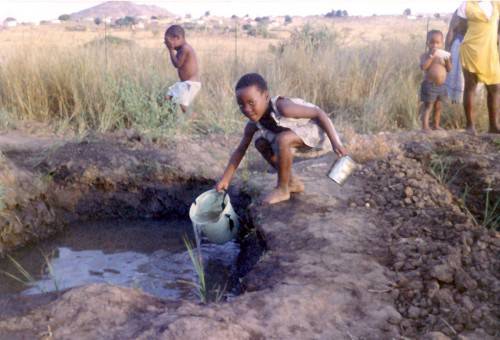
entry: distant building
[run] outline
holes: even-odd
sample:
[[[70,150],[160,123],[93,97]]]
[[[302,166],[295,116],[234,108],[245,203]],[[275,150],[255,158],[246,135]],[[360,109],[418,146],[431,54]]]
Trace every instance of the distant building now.
[[[133,26],[134,29],[144,29],[145,27],[145,23],[141,21],[134,25]]]
[[[17,26],[18,24],[16,19],[12,18],[8,17],[10,18],[6,18],[3,22],[3,26],[6,28],[12,28]]]

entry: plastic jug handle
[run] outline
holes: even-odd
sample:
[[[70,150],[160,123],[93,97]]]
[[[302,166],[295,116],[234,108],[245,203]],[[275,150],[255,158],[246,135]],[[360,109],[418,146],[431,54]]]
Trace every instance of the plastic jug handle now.
[[[225,214],[226,218],[227,217],[229,221],[229,228],[231,232],[233,230],[235,226],[234,225],[234,221],[232,220],[230,215],[229,214]]]
[[[225,199],[228,194],[228,193],[226,189],[222,190],[224,191],[224,194],[221,206],[222,210],[224,210],[226,206],[225,201]]]

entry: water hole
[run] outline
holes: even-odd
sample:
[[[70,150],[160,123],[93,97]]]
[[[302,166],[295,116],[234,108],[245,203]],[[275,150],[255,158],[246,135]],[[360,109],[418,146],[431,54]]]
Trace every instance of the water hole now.
[[[193,229],[189,220],[175,219],[171,220],[117,220],[85,222],[70,226],[60,233],[40,243],[10,253],[10,257],[0,258],[0,298],[21,295],[30,295],[62,290],[92,283],[107,283],[120,286],[137,288],[160,298],[178,300],[198,300],[197,290],[193,283],[198,283],[197,275],[183,239],[185,235],[195,245]],[[234,295],[237,290],[236,265],[240,249],[238,243],[231,241],[221,246],[204,242],[201,247],[203,256],[208,292],[223,298]],[[23,268],[21,269],[11,260],[13,259]],[[19,282],[8,274],[25,282]]]

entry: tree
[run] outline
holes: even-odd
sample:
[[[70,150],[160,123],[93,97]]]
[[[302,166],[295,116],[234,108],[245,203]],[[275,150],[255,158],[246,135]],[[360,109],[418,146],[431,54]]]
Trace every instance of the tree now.
[[[441,16],[440,13],[435,13],[434,16],[436,19],[440,19]]]
[[[325,17],[330,18],[334,17],[336,12],[335,10],[331,10],[331,11],[325,14]]]
[[[342,17],[342,10],[337,10],[335,14],[336,17]]]
[[[96,17],[94,20],[94,22],[96,25],[100,25],[102,23],[102,19],[100,17]]]
[[[342,16],[347,17],[348,16],[348,12],[345,10],[342,11]]]
[[[18,21],[14,18],[12,17],[8,17],[3,21],[7,22]]]
[[[292,22],[292,17],[290,15],[286,15],[284,19],[285,24],[293,23]]]
[[[210,11],[206,11],[204,15],[206,17],[210,16]]]
[[[410,14],[412,13],[410,8],[406,8],[403,13],[403,15],[408,16],[412,15]]]
[[[62,21],[66,21],[70,20],[70,15],[66,14],[62,14],[64,15],[60,15],[58,18],[58,20]]]
[[[122,18],[121,18],[115,21],[116,25],[123,26],[130,26],[136,24],[137,22],[135,18],[130,16],[126,16]]]

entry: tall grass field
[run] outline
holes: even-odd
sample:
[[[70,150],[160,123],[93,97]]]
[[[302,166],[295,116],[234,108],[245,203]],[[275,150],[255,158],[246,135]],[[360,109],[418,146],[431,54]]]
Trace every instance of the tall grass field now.
[[[303,98],[322,107],[339,126],[349,126],[362,133],[419,128],[418,95],[422,74],[418,66],[419,57],[425,46],[425,28],[418,26],[421,32],[391,34],[391,25],[377,39],[365,39],[353,29],[331,25],[305,25],[295,28],[284,38],[253,38],[231,33],[214,35],[187,31],[187,39],[197,52],[201,67],[202,89],[195,101],[193,110],[200,113],[196,126],[196,133],[222,132],[230,133],[241,129],[244,120],[236,105],[233,88],[238,78],[246,72],[259,72],[268,80],[272,94]],[[38,32],[36,27],[24,31],[0,31],[0,118],[5,126],[5,120],[33,120],[49,123],[56,129],[68,128],[80,132],[88,130],[108,131],[124,127],[133,127],[141,131],[166,135],[190,131],[180,111],[163,101],[166,89],[177,80],[176,70],[171,66],[167,51],[162,44],[162,32],[151,32],[140,35],[112,31],[107,33],[71,32],[60,29],[47,30],[44,34]],[[443,124],[446,128],[458,128],[464,125],[462,107],[450,104],[444,107]],[[484,97],[478,107],[480,126],[485,126]],[[440,28],[445,29],[445,22],[439,22]]]

